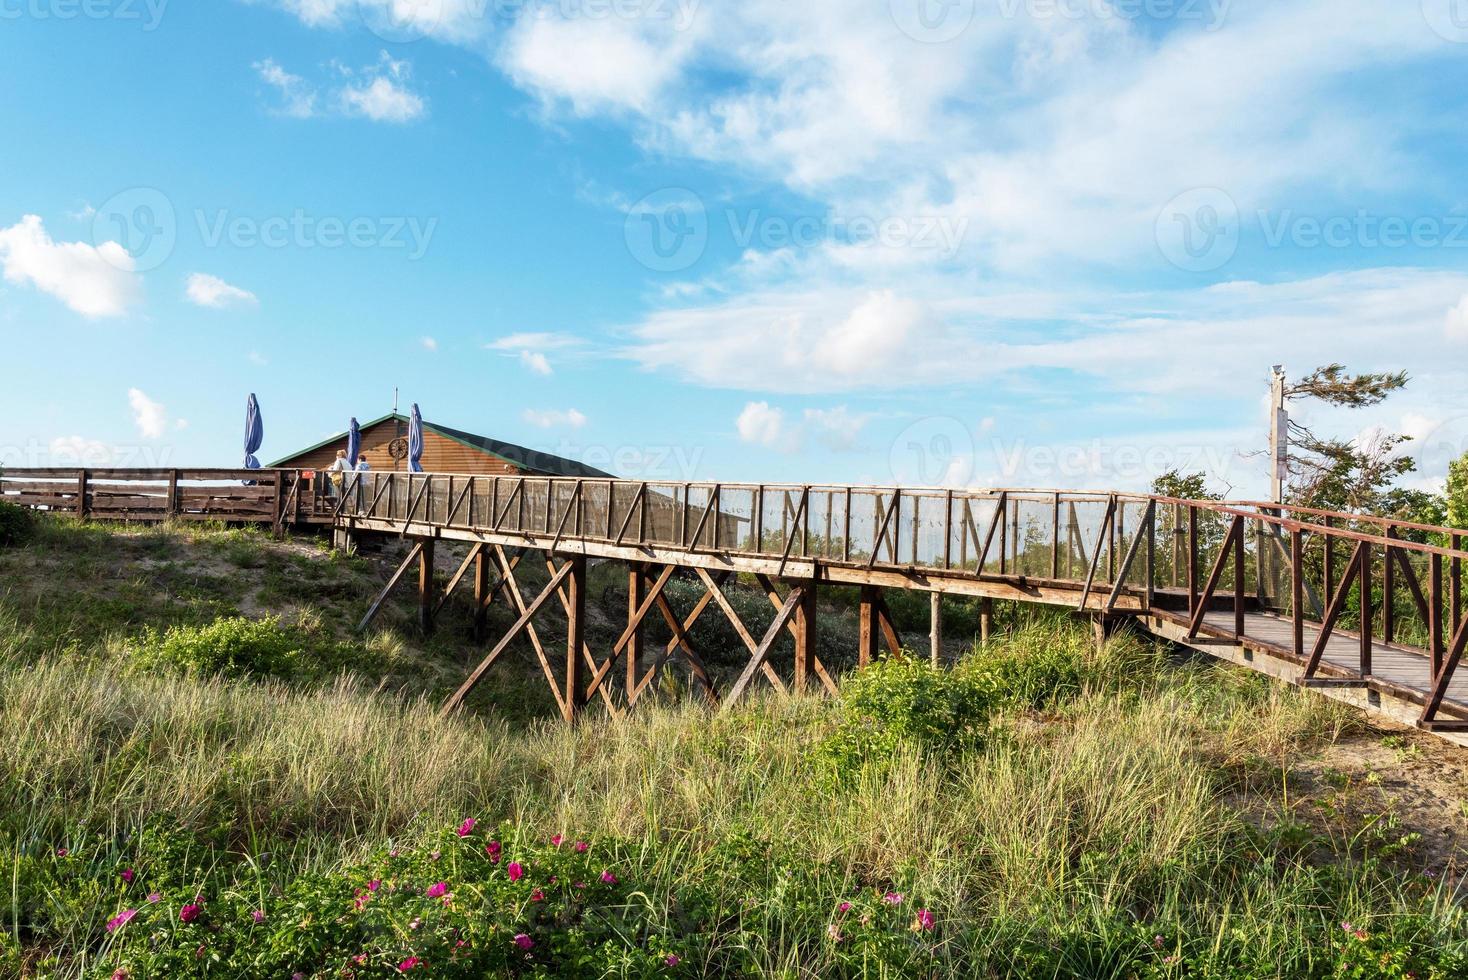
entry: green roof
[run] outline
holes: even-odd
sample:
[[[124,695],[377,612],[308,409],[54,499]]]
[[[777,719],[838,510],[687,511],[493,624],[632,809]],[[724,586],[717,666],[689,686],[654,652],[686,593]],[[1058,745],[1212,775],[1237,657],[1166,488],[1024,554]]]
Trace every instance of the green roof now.
[[[433,423],[425,419],[423,423],[425,429],[505,461],[523,470],[539,475],[597,478],[614,478],[611,474],[571,459]],[[267,465],[277,467],[297,457],[345,439],[348,433],[344,431],[293,453]],[[409,422],[408,417],[394,412],[360,425],[364,431],[387,421]]]

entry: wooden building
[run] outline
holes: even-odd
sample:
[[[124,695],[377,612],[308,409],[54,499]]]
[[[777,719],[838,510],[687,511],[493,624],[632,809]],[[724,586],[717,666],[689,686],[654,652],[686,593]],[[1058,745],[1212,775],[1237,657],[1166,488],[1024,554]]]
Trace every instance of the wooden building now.
[[[611,474],[566,458],[441,425],[423,420],[424,445],[421,462],[424,471],[473,475],[528,476],[561,476],[609,479]],[[407,471],[406,445],[409,419],[404,415],[391,413],[361,425],[361,451],[374,471]],[[334,463],[337,451],[347,449],[347,432],[342,433],[271,463],[272,467],[300,469],[327,469]]]

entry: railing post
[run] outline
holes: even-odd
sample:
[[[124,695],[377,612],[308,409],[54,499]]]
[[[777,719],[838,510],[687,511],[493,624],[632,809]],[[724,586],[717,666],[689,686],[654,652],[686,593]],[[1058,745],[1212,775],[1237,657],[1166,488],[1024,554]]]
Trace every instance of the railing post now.
[[[85,519],[87,514],[87,508],[86,501],[88,481],[88,473],[86,469],[79,470],[76,505],[76,515],[78,518]]]
[[[1198,554],[1199,540],[1198,527],[1199,519],[1197,507],[1188,506],[1187,549],[1187,581],[1189,601],[1188,605],[1190,618],[1196,617],[1199,598],[1198,587]]]
[[[1059,567],[1060,545],[1059,535],[1060,523],[1060,492],[1055,492],[1052,509],[1052,534],[1051,579],[1056,580],[1060,579]]]
[[[1300,528],[1291,528],[1291,598],[1294,654],[1298,657],[1304,658],[1304,617],[1303,532]]]
[[[1455,556],[1450,561],[1450,592],[1451,614],[1450,618],[1453,632],[1456,633],[1461,623],[1462,607],[1461,601],[1462,587],[1461,558]],[[1462,551],[1464,546],[1463,536],[1453,533],[1450,537],[1453,550]]]
[[[1441,671],[1444,650],[1443,623],[1443,593],[1442,588],[1443,566],[1443,556],[1434,552],[1430,557],[1429,582],[1429,650],[1431,666],[1430,675],[1435,681]]]
[[[1335,592],[1335,579],[1333,537],[1329,532],[1333,525],[1333,519],[1328,516],[1323,520],[1326,531],[1322,536],[1323,550],[1323,593],[1327,601]]]
[[[1246,589],[1245,554],[1247,535],[1243,525],[1244,519],[1239,517],[1240,522],[1234,543],[1235,552],[1233,561],[1235,582],[1234,587],[1234,618],[1235,634],[1241,644],[1245,634],[1245,601]]]
[[[1395,591],[1396,577],[1394,563],[1394,549],[1389,543],[1385,548],[1383,575],[1383,600],[1382,607],[1383,643],[1388,644],[1393,642],[1395,635]],[[1394,525],[1388,525],[1383,535],[1390,540],[1398,534]]]
[[[1362,542],[1358,577],[1360,592],[1360,673],[1362,677],[1371,677],[1372,669],[1373,637],[1372,549],[1370,543]]]
[[[166,511],[166,516],[171,517],[177,516],[178,512],[178,494],[179,470],[174,469],[170,471],[168,490],[168,495]]]
[[[946,570],[951,568],[952,523],[953,509],[953,491],[949,488],[945,493],[944,539],[942,554],[943,565]]]

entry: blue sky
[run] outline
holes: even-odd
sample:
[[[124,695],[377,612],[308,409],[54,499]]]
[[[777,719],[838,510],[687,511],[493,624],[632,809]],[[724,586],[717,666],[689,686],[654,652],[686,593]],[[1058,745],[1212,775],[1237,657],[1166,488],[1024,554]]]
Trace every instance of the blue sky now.
[[[1264,402],[1271,363],[1299,372],[1328,361],[1413,373],[1410,391],[1373,413],[1312,418],[1325,429],[1369,439],[1374,426],[1415,434],[1427,485],[1468,442],[1468,3],[1461,0],[874,0],[848,3],[686,0],[0,0],[0,332],[6,339],[0,464],[235,465],[246,394],[261,398],[269,459],[390,409],[395,386],[432,419],[647,478],[1142,487],[1161,468],[1201,469],[1240,494],[1260,492]]]

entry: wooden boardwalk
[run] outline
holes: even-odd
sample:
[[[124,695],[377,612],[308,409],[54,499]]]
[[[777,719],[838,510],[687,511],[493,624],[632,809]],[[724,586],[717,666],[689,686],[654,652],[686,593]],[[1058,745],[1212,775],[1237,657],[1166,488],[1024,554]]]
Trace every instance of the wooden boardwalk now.
[[[758,681],[797,693],[836,686],[816,654],[816,595],[832,585],[858,588],[861,626],[857,663],[902,645],[882,594],[889,588],[927,593],[933,610],[933,648],[939,647],[943,595],[979,597],[986,620],[995,598],[1067,607],[1097,623],[1130,618],[1157,635],[1468,744],[1468,679],[1456,673],[1468,640],[1462,583],[1468,531],[1265,503],[1188,500],[1111,492],[660,482],[609,479],[376,472],[346,474],[339,485],[313,470],[14,470],[0,473],[0,499],[38,509],[113,520],[215,520],[271,523],[280,531],[301,524],[329,525],[342,541],[379,534],[411,539],[415,545],[366,614],[364,628],[394,588],[414,582],[424,630],[459,587],[471,592],[476,634],[488,643],[486,609],[494,601],[506,602],[515,618],[445,708],[453,710],[512,643],[522,637],[532,647],[566,719],[595,698],[614,714],[629,709],[661,671],[680,662],[710,701],[729,703]],[[610,650],[593,650],[583,631],[587,562],[623,564],[628,576],[627,626]],[[718,691],[689,632],[705,613],[728,618],[749,653],[748,665],[728,691]],[[775,620],[764,630],[749,629],[723,592],[734,575],[754,581],[769,598]],[[532,623],[548,609],[566,616],[567,650],[558,657],[543,646]],[[663,587],[677,571],[704,587],[691,609],[675,609]],[[437,580],[432,559],[438,542],[458,542],[468,552],[447,582]],[[652,650],[642,636],[649,618],[667,623],[673,639]]]

